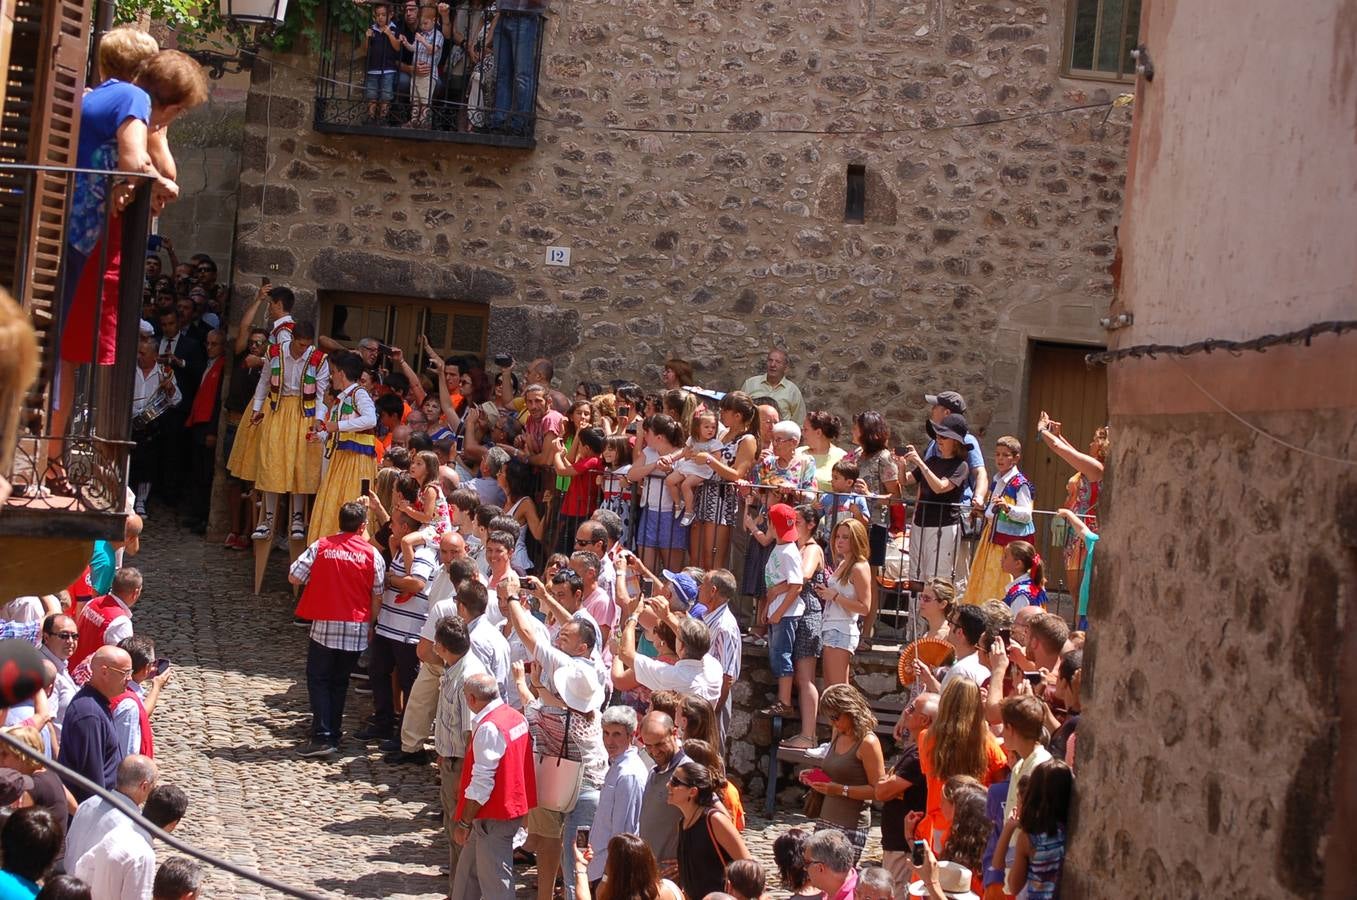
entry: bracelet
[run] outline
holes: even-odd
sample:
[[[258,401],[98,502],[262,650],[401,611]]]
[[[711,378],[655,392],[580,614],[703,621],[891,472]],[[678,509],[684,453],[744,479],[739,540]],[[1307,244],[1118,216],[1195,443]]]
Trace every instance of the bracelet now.
[[[471,823],[463,820],[459,820],[454,827],[459,828],[464,828],[470,831],[471,827]]]

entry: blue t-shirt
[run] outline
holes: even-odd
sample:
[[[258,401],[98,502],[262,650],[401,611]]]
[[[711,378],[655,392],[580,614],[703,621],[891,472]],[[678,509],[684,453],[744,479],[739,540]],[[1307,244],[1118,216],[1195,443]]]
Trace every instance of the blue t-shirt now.
[[[115,550],[110,542],[101,540],[95,542],[89,565],[91,586],[97,597],[106,594],[111,590],[113,579],[117,566]]]
[[[39,886],[25,878],[6,871],[0,871],[0,900],[31,900],[39,891]]]
[[[960,502],[969,504],[973,497],[974,489],[980,468],[986,466],[978,437],[968,433],[965,438],[966,456],[966,461],[969,468],[969,473]],[[939,455],[936,441],[931,440],[924,454],[925,460]]]
[[[151,101],[148,93],[139,87],[111,78],[88,93],[83,97],[77,157],[77,167],[115,171],[118,164],[117,132],[128,119],[137,119],[149,125]],[[102,176],[77,175],[68,238],[69,243],[86,256],[92,252],[104,230],[107,180]]]

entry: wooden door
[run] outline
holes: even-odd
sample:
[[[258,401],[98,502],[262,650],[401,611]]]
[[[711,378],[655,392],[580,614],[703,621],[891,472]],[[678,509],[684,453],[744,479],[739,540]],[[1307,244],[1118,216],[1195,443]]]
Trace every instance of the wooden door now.
[[[1036,442],[1035,430],[1040,412],[1044,410],[1054,419],[1062,423],[1062,433],[1079,449],[1086,450],[1095,430],[1107,423],[1107,382],[1105,366],[1089,367],[1084,360],[1087,354],[1102,348],[1038,343],[1032,346],[1026,407],[1026,432],[1022,437],[1024,452],[1021,468],[1036,487],[1035,505],[1038,510],[1055,510],[1064,504],[1068,481],[1075,471],[1043,443]],[[1051,515],[1037,515],[1038,550],[1046,562],[1045,571],[1049,589],[1066,590],[1062,548],[1052,545]]]
[[[321,299],[320,332],[352,348],[361,337],[374,337],[383,342],[401,348],[415,371],[422,371],[425,361],[419,336],[426,335],[435,351],[444,358],[473,358],[483,362],[488,329],[488,306],[451,300],[430,300],[350,292],[326,292]]]

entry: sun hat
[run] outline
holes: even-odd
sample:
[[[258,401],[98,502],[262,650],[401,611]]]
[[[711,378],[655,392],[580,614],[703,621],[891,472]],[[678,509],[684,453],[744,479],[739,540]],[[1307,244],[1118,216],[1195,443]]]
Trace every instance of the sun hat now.
[[[34,788],[34,782],[31,777],[11,768],[0,768],[0,806],[8,806],[19,800],[25,792],[31,792]]]
[[[972,873],[968,867],[949,861],[937,862],[938,883],[948,900],[981,900],[971,889]],[[929,896],[927,885],[920,881],[909,884],[908,896]]]
[[[968,426],[964,416],[953,413],[944,417],[941,422],[935,425],[930,420],[926,425],[926,430],[931,438],[948,438],[963,442],[968,434]]]
[[[555,694],[573,711],[583,713],[591,713],[600,708],[604,698],[604,689],[595,672],[590,661],[586,658],[577,665],[564,665],[557,668],[552,678],[552,682]]]

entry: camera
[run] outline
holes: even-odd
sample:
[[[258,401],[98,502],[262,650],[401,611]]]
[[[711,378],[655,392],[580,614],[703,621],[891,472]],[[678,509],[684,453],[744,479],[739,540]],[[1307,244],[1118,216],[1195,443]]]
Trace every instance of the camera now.
[[[493,363],[501,368],[506,368],[513,365],[514,361],[512,355],[505,353],[495,354],[493,358]]]

